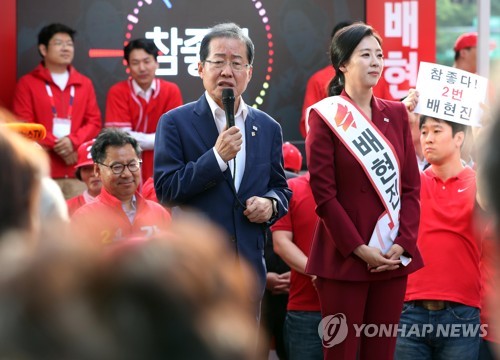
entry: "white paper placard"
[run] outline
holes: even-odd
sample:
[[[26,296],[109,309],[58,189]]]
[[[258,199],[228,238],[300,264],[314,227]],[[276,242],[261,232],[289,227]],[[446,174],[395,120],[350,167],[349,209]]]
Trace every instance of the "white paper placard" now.
[[[480,122],[483,112],[480,106],[481,102],[485,104],[488,84],[487,78],[465,71],[456,68],[425,62],[421,62],[419,68],[416,89],[419,93],[419,102],[413,112],[440,119],[477,127],[481,126]]]

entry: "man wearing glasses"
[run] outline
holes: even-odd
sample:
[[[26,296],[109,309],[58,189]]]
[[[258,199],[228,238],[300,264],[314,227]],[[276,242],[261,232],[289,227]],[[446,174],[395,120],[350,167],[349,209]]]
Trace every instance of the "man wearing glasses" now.
[[[38,143],[48,152],[50,158],[51,176],[61,188],[66,199],[79,195],[85,190],[85,185],[75,178],[74,167],[77,161],[77,149],[83,143],[97,136],[101,128],[101,114],[97,104],[94,88],[90,79],[80,73],[71,65],[74,58],[75,51],[74,42],[75,31],[67,26],[55,23],[42,28],[38,35],[38,49],[43,61],[34,70],[20,78],[14,94],[13,110],[20,119],[27,122],[39,123],[45,126],[47,133],[46,138]]]
[[[252,76],[254,52],[254,44],[235,23],[216,24],[201,41],[198,71],[206,92],[196,101],[169,111],[161,117],[157,129],[154,150],[154,180],[157,197],[162,204],[177,207],[173,212],[174,216],[180,216],[186,209],[193,209],[202,213],[227,232],[228,242],[237,254],[252,264],[260,281],[255,298],[259,303],[264,290],[266,271],[263,254],[267,226],[286,214],[291,193],[288,188],[283,168],[282,145],[282,131],[280,125],[267,114],[244,103],[242,96]],[[234,114],[235,126],[228,126],[222,95],[227,88],[234,92]]]
[[[77,234],[81,234],[84,240],[104,245],[120,244],[125,240],[144,240],[167,228],[170,222],[170,215],[162,206],[152,201],[144,199],[137,189],[141,181],[141,150],[136,139],[124,131],[114,128],[107,128],[102,131],[96,139],[91,149],[91,155],[94,162],[94,171],[102,182],[101,192],[94,202],[85,205],[74,213],[72,220]]]

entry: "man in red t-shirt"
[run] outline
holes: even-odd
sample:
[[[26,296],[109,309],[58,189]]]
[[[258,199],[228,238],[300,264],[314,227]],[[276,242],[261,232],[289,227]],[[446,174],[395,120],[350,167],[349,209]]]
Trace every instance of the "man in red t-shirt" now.
[[[105,127],[118,127],[129,132],[139,143],[143,151],[142,178],[144,182],[153,175],[153,148],[156,129],[160,116],[170,110],[183,104],[181,92],[178,86],[174,83],[156,78],[156,72],[160,66],[157,60],[158,50],[153,40],[145,39],[136,39],[129,42],[124,48],[124,58],[127,63],[131,78],[117,83],[111,87],[107,95],[105,121]]]
[[[290,201],[288,213],[274,224],[271,229],[273,234],[274,250],[291,268],[290,286],[287,313],[285,321],[285,346],[289,360],[323,359],[322,341],[318,334],[318,328],[321,318],[320,303],[310,275],[305,274],[305,269],[313,237],[315,227],[318,220],[315,211],[315,203],[309,183],[309,173],[288,180],[289,188],[294,192]]]
[[[460,156],[460,150],[464,141],[466,126],[459,124],[425,116],[421,116],[420,122],[422,150],[426,159],[431,165],[421,173],[421,213],[418,240],[417,244],[426,265],[416,272],[409,275],[404,305],[400,321],[395,359],[428,359],[437,358],[460,359],[476,359],[479,351],[480,335],[484,336],[484,329],[480,327],[479,315],[481,288],[480,263],[481,245],[476,226],[475,213],[478,207],[476,200],[476,175],[474,170],[462,163]]]

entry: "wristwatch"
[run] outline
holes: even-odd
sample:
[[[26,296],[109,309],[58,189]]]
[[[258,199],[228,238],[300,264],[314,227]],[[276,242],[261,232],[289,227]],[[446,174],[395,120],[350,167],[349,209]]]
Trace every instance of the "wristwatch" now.
[[[277,200],[273,198],[271,198],[272,203],[273,211],[271,219],[273,219],[277,217],[278,215],[278,211]]]

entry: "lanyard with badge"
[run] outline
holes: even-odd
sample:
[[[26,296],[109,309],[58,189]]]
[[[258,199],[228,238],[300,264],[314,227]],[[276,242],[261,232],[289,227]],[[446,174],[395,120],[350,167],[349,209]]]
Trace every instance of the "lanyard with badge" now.
[[[73,104],[74,101],[75,89],[73,85],[70,88],[70,97],[68,110],[67,114],[67,118],[62,118],[58,117],[57,111],[52,91],[48,82],[46,84],[46,90],[49,97],[53,116],[53,127],[52,134],[57,138],[61,138],[70,134],[71,128],[71,120]]]

